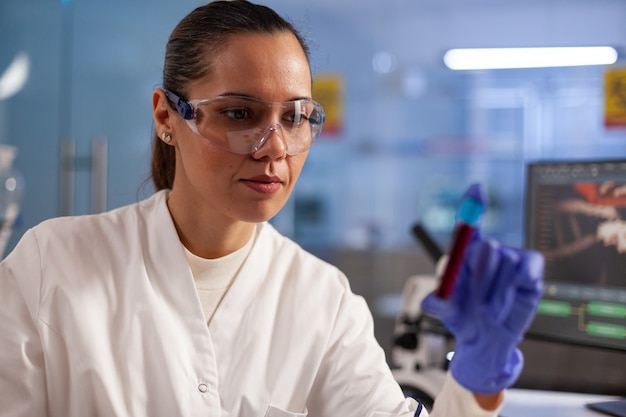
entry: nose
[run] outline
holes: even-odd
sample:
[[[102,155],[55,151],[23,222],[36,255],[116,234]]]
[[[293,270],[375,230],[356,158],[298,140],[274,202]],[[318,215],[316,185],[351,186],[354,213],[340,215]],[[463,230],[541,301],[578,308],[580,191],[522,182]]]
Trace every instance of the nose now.
[[[282,136],[284,133],[280,124],[274,123],[265,129],[258,141],[255,144],[253,148],[252,155],[255,159],[260,159],[267,156],[271,159],[283,159],[287,154],[286,143]]]

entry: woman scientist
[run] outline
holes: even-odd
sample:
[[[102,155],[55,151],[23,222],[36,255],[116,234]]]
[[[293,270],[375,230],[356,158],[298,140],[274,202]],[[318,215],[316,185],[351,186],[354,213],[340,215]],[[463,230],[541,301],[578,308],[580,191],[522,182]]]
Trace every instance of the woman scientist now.
[[[83,417],[88,416],[169,417],[178,416],[278,417],[427,416],[420,404],[402,394],[373,335],[372,318],[363,299],[351,293],[346,276],[282,236],[266,222],[282,208],[293,189],[313,140],[319,133],[324,119],[322,107],[311,99],[311,73],[305,43],[292,26],[268,8],[239,0],[212,2],[193,11],[178,24],[167,43],[162,87],[155,91],[152,98],[156,137],[151,171],[157,192],[146,200],[101,215],[51,219],[27,231],[12,253],[0,265],[0,409],[3,416]],[[532,254],[510,250],[478,237],[471,246],[458,285],[472,288],[446,302],[432,297],[428,308],[450,326],[458,339],[458,357],[431,414],[435,417],[495,416],[502,401],[502,391],[514,381],[522,364],[516,347],[534,311],[539,292],[541,259]],[[476,281],[495,283],[484,288],[471,285]]]

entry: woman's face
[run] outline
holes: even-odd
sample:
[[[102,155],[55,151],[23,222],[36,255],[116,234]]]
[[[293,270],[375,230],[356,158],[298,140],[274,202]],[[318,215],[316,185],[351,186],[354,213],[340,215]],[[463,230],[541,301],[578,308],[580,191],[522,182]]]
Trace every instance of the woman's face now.
[[[267,142],[257,151],[248,155],[239,155],[220,148],[194,133],[181,117],[172,112],[172,144],[176,149],[176,171],[170,202],[197,212],[209,219],[227,222],[261,222],[271,218],[283,207],[293,189],[305,162],[308,152],[291,156],[286,154],[281,137],[281,132],[271,134]],[[290,33],[286,32],[272,35],[262,34],[244,34],[234,35],[225,49],[215,58],[210,76],[192,83],[188,88],[188,100],[209,98],[222,95],[243,95],[270,102],[282,102],[311,96],[311,83],[310,68],[305,54],[297,39]]]

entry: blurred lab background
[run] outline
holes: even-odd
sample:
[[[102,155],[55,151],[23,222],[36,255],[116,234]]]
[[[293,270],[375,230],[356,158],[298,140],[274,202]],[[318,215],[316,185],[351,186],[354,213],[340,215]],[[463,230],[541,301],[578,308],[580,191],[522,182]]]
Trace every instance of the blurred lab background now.
[[[620,57],[614,65],[521,69],[454,71],[445,66],[442,58],[447,49],[475,47],[578,46],[612,45],[619,51],[626,43],[626,2],[622,0],[330,0],[262,0],[295,24],[310,42],[315,80],[315,98],[324,103],[329,119],[322,136],[313,147],[293,197],[272,223],[307,249],[345,270],[355,291],[365,296],[374,313],[380,343],[388,351],[403,286],[409,275],[433,273],[434,263],[410,232],[413,225],[419,221],[443,248],[448,244],[460,195],[471,182],[483,182],[490,192],[490,206],[483,232],[514,246],[523,246],[525,166],[529,161],[544,160],[626,157],[626,128],[605,126],[605,72],[623,62]],[[196,0],[55,0],[1,0],[0,9],[0,144],[17,151],[11,167],[23,177],[23,199],[4,255],[12,248],[26,229],[52,216],[97,212],[135,202],[153,192],[148,177],[152,133],[151,92],[160,83],[164,48],[170,32],[184,15],[204,2]]]

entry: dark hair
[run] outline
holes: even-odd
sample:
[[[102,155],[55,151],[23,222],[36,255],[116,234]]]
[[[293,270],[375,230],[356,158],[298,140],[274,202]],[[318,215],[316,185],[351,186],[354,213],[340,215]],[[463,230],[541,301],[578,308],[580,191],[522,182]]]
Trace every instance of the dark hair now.
[[[304,40],[294,26],[268,7],[251,3],[245,0],[222,0],[212,2],[197,8],[180,21],[171,34],[166,49],[163,76],[163,88],[173,91],[186,97],[189,82],[208,76],[213,68],[213,58],[226,48],[230,37],[237,34],[250,33],[273,34],[283,32],[290,32],[296,37],[308,59],[309,49]],[[174,147],[163,143],[155,132],[153,143],[151,170],[152,181],[157,191],[172,187],[174,179],[175,165],[175,154]]]

